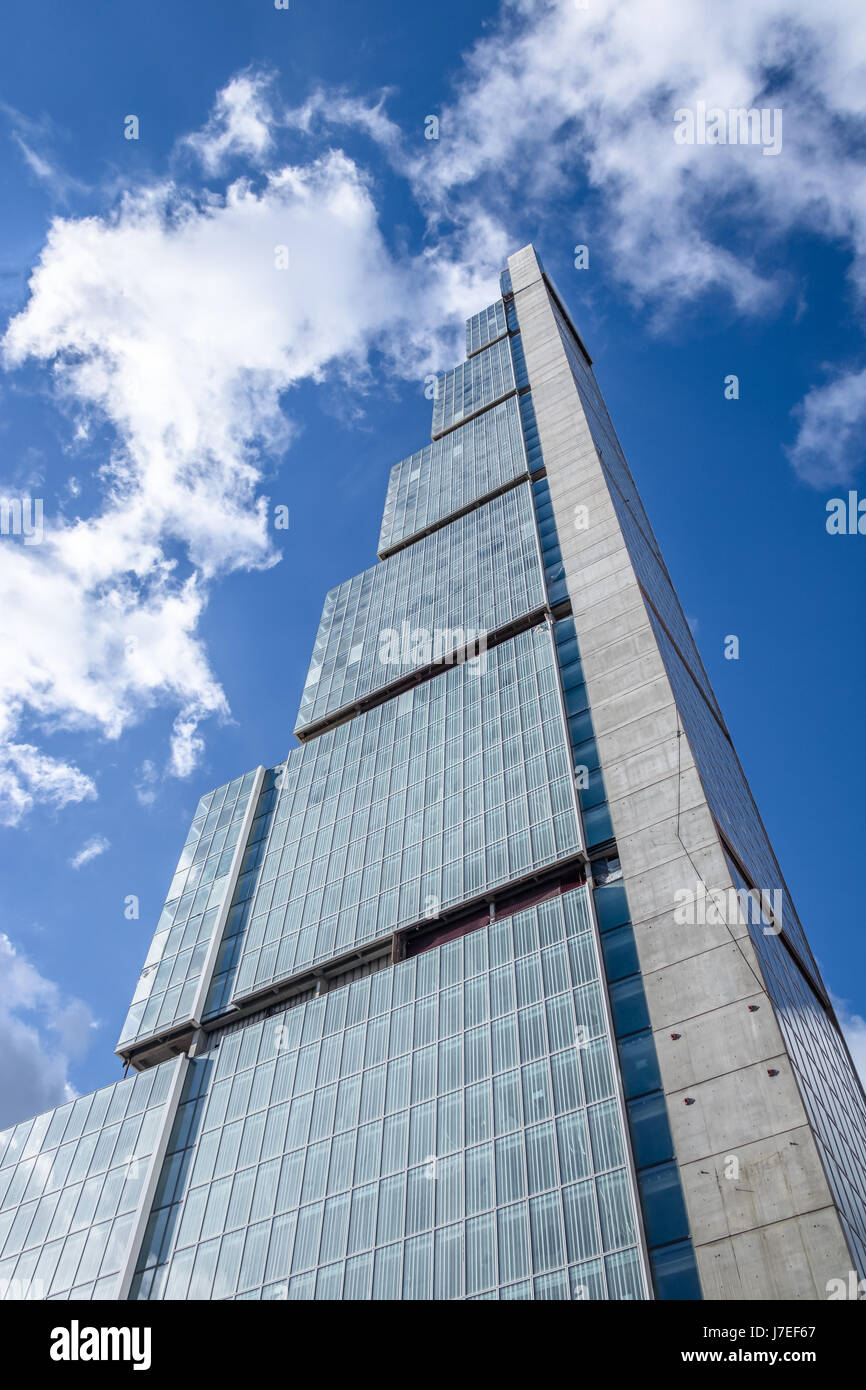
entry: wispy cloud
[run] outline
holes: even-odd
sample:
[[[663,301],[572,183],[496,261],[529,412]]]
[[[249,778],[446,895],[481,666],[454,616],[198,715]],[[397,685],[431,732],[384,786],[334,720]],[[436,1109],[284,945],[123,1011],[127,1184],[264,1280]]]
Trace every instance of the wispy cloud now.
[[[97,797],[96,782],[74,765],[46,754],[31,744],[23,744],[0,738],[0,825],[15,826],[38,803],[60,810],[68,805]],[[2,733],[2,714],[0,714],[0,733]],[[7,726],[11,722],[7,713]]]
[[[317,129],[351,126],[363,131],[391,154],[394,166],[404,173],[410,172],[412,165],[408,152],[411,146],[401,128],[388,117],[385,107],[391,93],[390,89],[381,90],[372,101],[345,91],[335,91],[319,87],[315,90],[300,107],[283,111],[278,118],[281,125],[311,133]]]
[[[105,836],[97,835],[88,840],[84,845],[68,862],[73,869],[77,870],[98,857],[110,849],[110,842]]]
[[[158,792],[159,772],[152,760],[146,758],[139,769],[139,778],[134,787],[137,799],[142,806],[150,806],[156,801]]]
[[[88,185],[65,172],[54,155],[49,153],[57,139],[57,133],[49,119],[33,120],[6,103],[0,102],[0,110],[6,117],[11,129],[11,138],[34,177],[46,186],[58,203],[66,203],[72,194],[83,194],[90,191]]]

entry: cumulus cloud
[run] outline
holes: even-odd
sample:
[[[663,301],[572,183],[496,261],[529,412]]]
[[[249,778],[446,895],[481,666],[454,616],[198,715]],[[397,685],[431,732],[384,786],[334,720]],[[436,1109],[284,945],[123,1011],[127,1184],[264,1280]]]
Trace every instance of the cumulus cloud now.
[[[584,10],[569,0],[504,0],[499,15],[458,67],[436,141],[398,128],[387,113],[387,91],[370,97],[315,89],[298,109],[281,106],[274,77],[248,70],[228,81],[203,128],[179,141],[174,178],[135,188],[108,215],[54,220],[30,284],[30,297],[2,341],[8,371],[33,362],[48,366],[82,449],[107,425],[112,443],[101,464],[99,505],[75,521],[48,517],[42,546],[0,548],[0,595],[17,659],[0,672],[0,739],[45,758],[41,776],[27,781],[19,755],[0,754],[0,815],[19,820],[46,789],[56,805],[94,794],[93,778],[37,745],[37,730],[88,730],[113,740],[157,704],[172,709],[173,731],[165,772],[187,777],[201,758],[206,721],[231,715],[198,633],[213,582],[226,573],[277,563],[268,528],[267,485],[292,439],[291,398],[295,386],[340,375],[360,391],[369,381],[369,353],[382,351],[392,372],[419,378],[453,357],[455,322],[494,292],[495,273],[521,236],[528,207],[539,220],[556,216],[578,188],[588,190],[611,270],[660,325],[709,290],[724,292],[742,314],[766,313],[779,306],[789,289],[777,276],[774,247],[793,231],[810,230],[848,248],[854,301],[866,291],[866,179],[855,131],[866,102],[866,14],[859,0],[772,0],[761,8],[740,0],[721,8],[705,0],[675,10],[654,0],[596,0]],[[802,479],[817,485],[849,477],[857,464],[866,374],[850,364],[803,401],[791,459]],[[341,125],[373,139],[426,216],[428,237],[417,257],[390,249],[379,227],[374,186],[360,165],[332,145]],[[766,159],[754,145],[684,145],[674,142],[675,113],[700,101],[722,108],[782,107],[783,153]],[[307,162],[285,162],[281,141],[309,141]],[[582,242],[590,233],[571,224],[567,234]]]
[[[575,176],[603,194],[617,272],[641,298],[693,298],[710,286],[726,289],[741,310],[762,309],[775,293],[771,279],[745,257],[728,252],[726,215],[759,229],[764,250],[772,237],[799,223],[849,240],[860,278],[866,265],[866,207],[863,165],[852,155],[841,120],[864,111],[863,90],[850,77],[866,60],[866,18],[857,0],[829,0],[817,10],[810,0],[775,0],[759,7],[742,0],[720,7],[705,0],[675,10],[652,0],[611,0],[581,9],[570,0],[505,0],[497,27],[466,57],[455,100],[441,112],[441,138],[435,159],[417,156],[418,194],[437,210],[462,189],[484,186],[485,197],[500,185],[499,206],[527,187],[544,200],[574,187]],[[783,107],[784,116],[783,158],[766,159],[754,145],[684,145],[674,142],[675,112],[700,101],[717,108]]]
[[[799,420],[798,436],[789,453],[794,469],[803,480],[818,486],[849,482],[854,478],[862,453],[862,442],[866,434],[866,369],[859,371],[840,373],[827,383],[811,389],[795,413]]]
[[[777,272],[775,249],[796,230],[815,234],[848,251],[853,302],[861,312],[866,291],[866,168],[861,127],[866,110],[866,12],[860,0],[773,0],[756,7],[750,0],[670,6],[651,0],[595,0],[583,8],[568,0],[504,0],[498,19],[466,56],[456,79],[454,97],[440,112],[440,140],[402,156],[432,230],[451,222],[464,229],[463,243],[471,260],[479,208],[509,231],[520,226],[528,206],[539,217],[555,213],[582,188],[592,195],[589,227],[568,222],[579,244],[593,231],[603,244],[607,266],[661,327],[670,326],[681,308],[711,290],[722,291],[741,314],[767,313],[779,307],[789,289]],[[801,479],[815,486],[848,479],[863,455],[864,372],[852,371],[806,397],[791,458]],[[783,112],[782,152],[768,159],[754,144],[684,145],[674,141],[675,112],[696,109],[699,101],[723,110],[777,108]],[[327,119],[352,113],[346,105],[334,107]]]
[[[761,6],[742,0],[719,6],[704,0],[676,8],[653,0],[594,0],[583,8],[570,0],[503,0],[498,17],[466,55],[456,75],[453,98],[439,111],[439,140],[424,142],[420,130],[400,135],[378,102],[320,90],[284,119],[306,132],[347,124],[370,135],[383,147],[393,167],[409,179],[433,238],[446,234],[460,249],[461,277],[485,276],[500,247],[515,248],[529,207],[536,219],[556,217],[581,189],[591,196],[588,226],[575,225],[571,207],[568,216],[576,244],[594,239],[607,264],[658,328],[670,328],[681,309],[711,291],[725,293],[738,312],[749,315],[778,311],[790,291],[773,252],[794,230],[814,233],[848,249],[853,300],[862,310],[866,284],[866,171],[859,134],[866,111],[866,12],[859,0],[772,0]],[[804,401],[791,458],[801,479],[815,486],[845,479],[863,458],[855,444],[864,374],[854,372]],[[779,111],[780,153],[768,159],[756,144],[681,144],[674,140],[677,111],[697,112],[700,101],[709,109]]]
[[[96,423],[110,425],[114,444],[101,467],[102,502],[90,515],[73,521],[47,517],[41,546],[5,545],[0,552],[0,591],[6,642],[17,658],[0,672],[0,734],[10,743],[25,720],[52,729],[94,730],[112,740],[149,709],[166,702],[176,708],[167,770],[186,778],[202,756],[202,721],[229,717],[228,704],[196,632],[214,580],[236,569],[267,568],[279,559],[271,540],[265,482],[292,440],[292,424],[283,407],[292,387],[337,371],[361,378],[372,346],[385,352],[395,372],[419,378],[437,362],[437,327],[443,322],[434,263],[399,261],[386,249],[366,177],[344,153],[333,150],[303,166],[281,165],[263,176],[258,188],[239,178],[220,192],[196,192],[170,181],[128,193],[110,216],[55,220],[30,281],[30,300],[9,325],[2,343],[7,371],[33,360],[51,365],[54,388],[75,419],[75,433],[86,440]],[[265,121],[261,83],[243,77],[222,92],[199,153],[212,168],[228,150],[263,154],[268,147],[255,122]],[[2,801],[10,824],[30,809],[48,775],[26,786],[15,757],[6,754]],[[67,768],[66,800],[94,794],[92,779]]]
[[[245,73],[235,76],[218,95],[213,113],[203,130],[184,137],[179,145],[193,152],[201,161],[208,173],[217,173],[231,157],[243,156],[256,163],[262,163],[272,144],[271,124],[272,120],[269,98],[270,79],[266,74]]]
[[[0,934],[0,1047],[4,1063],[0,1071],[0,1128],[73,1099],[77,1093],[69,1078],[69,1066],[85,1053],[96,1024],[88,1006],[81,1000],[64,996],[54,982],[46,978],[14,946],[5,934]]]
[[[72,868],[77,870],[101,855],[110,849],[110,842],[105,836],[97,835],[88,840],[76,854],[69,859],[69,863]]]

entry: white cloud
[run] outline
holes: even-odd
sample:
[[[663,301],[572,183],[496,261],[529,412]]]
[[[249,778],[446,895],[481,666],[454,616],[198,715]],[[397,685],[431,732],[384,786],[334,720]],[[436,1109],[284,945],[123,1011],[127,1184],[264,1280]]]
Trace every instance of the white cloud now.
[[[159,773],[153,761],[145,758],[139,770],[139,779],[135,786],[136,798],[142,806],[151,806],[157,799],[157,784],[159,780]]]
[[[363,131],[392,154],[396,167],[407,173],[410,166],[405,153],[405,141],[402,129],[387,116],[384,106],[390,93],[388,89],[381,91],[374,102],[344,92],[317,88],[300,107],[283,113],[277,118],[280,124],[309,133],[320,127],[352,126]]]
[[[97,793],[95,783],[75,766],[44,754],[33,745],[0,741],[0,824],[8,826],[16,825],[37,802],[57,809],[95,797]]]
[[[504,1],[499,25],[473,48],[458,79],[456,100],[441,111],[441,137],[435,160],[419,153],[415,163],[419,192],[433,208],[488,175],[510,195],[529,186],[542,198],[572,187],[576,173],[605,194],[617,250],[630,252],[616,261],[616,270],[643,297],[671,291],[678,300],[698,294],[708,284],[722,285],[743,308],[760,306],[768,290],[763,277],[726,251],[724,232],[710,212],[737,198],[730,211],[742,219],[765,216],[779,229],[803,219],[826,230],[849,233],[853,173],[862,187],[863,171],[846,158],[845,134],[832,125],[840,115],[864,110],[863,93],[842,79],[866,60],[866,19],[857,0],[830,0],[817,12],[809,0],[780,0],[757,8],[748,0],[720,7],[707,2],[663,12],[655,0],[613,0],[580,9],[570,0]],[[721,108],[780,105],[785,109],[785,159],[766,159],[752,146],[681,146],[674,142],[674,112],[701,99]],[[862,226],[857,228],[857,249],[866,253]]]
[[[834,994],[832,1001],[841,1027],[844,1034],[856,1068],[862,1081],[866,1084],[866,1019],[851,1010],[849,1001],[839,999]]]
[[[44,150],[55,142],[56,132],[52,122],[46,116],[37,121],[32,120],[10,105],[0,102],[0,110],[6,117],[11,127],[11,138],[34,177],[45,185],[53,196],[61,203],[65,203],[71,193],[88,193],[88,187],[79,180],[68,175],[61,169],[53,156],[49,157]]]
[[[791,289],[774,251],[795,231],[806,230],[848,250],[854,303],[866,298],[866,170],[857,125],[866,113],[866,12],[860,0],[773,0],[759,7],[748,0],[663,7],[655,0],[593,0],[584,8],[569,0],[503,0],[498,17],[464,58],[455,78],[453,99],[440,109],[439,140],[424,141],[422,124],[401,136],[378,103],[319,90],[285,120],[307,132],[347,124],[372,136],[386,151],[393,168],[407,177],[426,216],[432,245],[443,232],[449,237],[464,279],[486,278],[492,260],[527,240],[526,226],[560,216],[565,245],[587,244],[661,328],[670,327],[681,309],[711,290],[724,292],[742,315],[778,311]],[[801,478],[815,486],[847,478],[864,453],[855,447],[862,374],[853,372],[840,386],[821,389],[804,403],[800,432],[790,456]],[[674,141],[675,113],[701,102],[723,109],[781,109],[782,149],[770,159],[755,144],[683,145]],[[585,224],[572,208],[579,191],[591,193]]]
[[[202,756],[202,721],[229,717],[228,704],[196,631],[215,579],[236,569],[267,568],[280,558],[269,533],[265,482],[292,440],[292,424],[282,407],[293,386],[335,374],[366,384],[368,351],[379,347],[394,372],[419,380],[441,361],[440,327],[468,287],[466,275],[445,263],[444,308],[439,263],[427,254],[415,263],[391,255],[383,241],[367,179],[345,154],[332,150],[304,166],[275,166],[255,187],[245,179],[197,195],[171,181],[129,192],[110,216],[54,220],[30,283],[30,300],[9,325],[2,345],[7,371],[32,360],[51,365],[53,384],[73,418],[73,432],[83,448],[102,421],[112,427],[114,444],[97,477],[103,493],[93,513],[81,518],[46,517],[43,544],[0,546],[0,591],[6,648],[17,656],[0,670],[0,741],[34,737],[34,729],[92,731],[114,740],[149,709],[166,703],[175,710],[168,772],[188,777]],[[269,148],[264,82],[244,76],[228,84],[198,147],[211,169],[230,151],[262,157]],[[38,798],[39,788],[15,779],[16,761],[7,755],[4,798],[9,822],[20,818]],[[69,793],[93,795],[93,781],[68,768]],[[288,249],[288,270],[278,268],[281,247]]]
[[[271,125],[272,121],[268,93],[270,82],[266,75],[245,73],[234,77],[218,95],[213,114],[204,129],[184,138],[179,144],[195,152],[209,174],[218,173],[232,156],[243,156],[255,163],[262,163],[272,144]]]
[[[269,76],[243,72],[226,84],[204,129],[178,142],[218,183],[204,192],[171,181],[132,190],[110,215],[54,221],[30,284],[30,301],[9,326],[4,342],[8,370],[31,360],[51,365],[54,383],[74,415],[75,449],[85,449],[105,421],[115,444],[100,473],[102,496],[91,514],[71,522],[49,516],[42,546],[0,546],[0,598],[15,659],[0,672],[0,738],[33,748],[37,730],[89,730],[114,739],[156,705],[169,706],[175,724],[166,770],[186,777],[201,757],[203,722],[230,717],[227,702],[197,632],[213,581],[232,570],[268,567],[279,558],[268,532],[265,487],[292,438],[291,388],[336,375],[360,391],[369,383],[369,351],[381,348],[391,371],[419,379],[453,355],[455,320],[488,299],[506,253],[526,238],[525,219],[546,220],[588,185],[609,267],[659,320],[711,288],[725,290],[742,313],[767,312],[787,291],[775,275],[774,241],[803,227],[849,247],[855,293],[866,288],[866,180],[845,123],[864,114],[866,86],[851,75],[866,70],[866,14],[858,0],[775,0],[758,10],[748,0],[664,10],[653,0],[596,0],[584,11],[569,0],[505,0],[499,17],[466,57],[441,116],[439,141],[424,141],[423,124],[403,135],[385,112],[385,93],[373,100],[318,90],[297,111],[280,110]],[[791,459],[809,482],[848,477],[853,466],[864,374],[853,370],[806,398]],[[425,249],[415,258],[390,251],[381,234],[372,184],[354,161],[322,143],[342,124],[367,133],[409,185],[429,224]],[[784,108],[784,152],[771,160],[751,146],[681,146],[674,142],[674,111],[700,99],[721,106],[778,105]],[[20,817],[39,797],[7,754],[0,784],[6,819]],[[308,163],[282,164],[278,144],[286,130],[312,141]],[[58,759],[57,780],[78,797],[93,794],[92,779]],[[219,188],[218,174],[234,158],[246,160],[256,173]],[[730,218],[750,233],[749,251],[730,251]],[[563,238],[593,240],[570,216]],[[280,247],[288,252],[289,269],[275,268]]]
[[[866,434],[866,369],[859,371],[840,373],[827,383],[811,389],[796,411],[800,423],[797,439],[789,454],[795,470],[802,479],[816,486],[846,483],[853,479],[862,456],[862,442]]]
[[[110,842],[105,836],[97,835],[88,840],[82,847],[68,862],[73,869],[77,870],[101,855],[110,849]]]
[[[866,293],[866,171],[858,125],[866,112],[866,12],[860,0],[773,0],[758,7],[748,0],[663,7],[655,0],[594,0],[584,9],[571,0],[504,0],[499,19],[465,58],[453,100],[442,109],[439,142],[420,141],[410,162],[416,194],[435,228],[481,205],[509,229],[512,246],[522,240],[527,208],[534,223],[586,185],[596,196],[585,224],[571,211],[561,233],[571,243],[593,242],[592,250],[661,324],[669,324],[683,305],[711,289],[725,291],[741,313],[767,312],[780,304],[789,287],[777,276],[774,250],[794,230],[807,230],[849,250],[855,301]],[[863,452],[854,448],[853,424],[861,420],[862,374],[807,401],[793,459],[800,476],[817,486],[848,476]],[[685,146],[674,143],[674,112],[700,100],[721,108],[780,107],[784,115],[783,153],[768,159],[754,145]],[[731,252],[731,228],[746,250]],[[472,227],[466,226],[465,245],[472,248]]]
[[[69,1065],[84,1054],[96,1025],[90,1010],[82,1000],[63,996],[57,985],[43,976],[14,946],[5,934],[0,934],[0,1051],[4,1059],[0,1071],[0,1128],[73,1099],[77,1093],[69,1079]]]
[[[13,138],[18,146],[32,172],[39,178],[51,182],[55,176],[55,171],[49,163],[28,146],[24,139],[16,134]]]

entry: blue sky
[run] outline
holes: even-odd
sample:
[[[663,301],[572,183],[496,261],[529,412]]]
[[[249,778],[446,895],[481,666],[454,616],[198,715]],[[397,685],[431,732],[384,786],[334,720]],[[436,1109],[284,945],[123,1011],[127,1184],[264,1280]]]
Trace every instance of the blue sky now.
[[[533,240],[586,338],[616,426],[816,955],[858,1052],[865,1050],[866,977],[858,874],[863,835],[864,537],[827,535],[827,500],[863,490],[864,372],[866,19],[855,0],[795,1],[691,5],[685,15],[653,0],[519,0],[410,6],[401,1],[293,0],[287,12],[267,4],[28,5],[12,0],[6,13],[0,96],[0,179],[4,210],[0,275],[0,495],[44,498],[44,543],[0,536],[0,991],[0,1125],[116,1078],[112,1051],[192,812],[202,791],[286,755],[324,591],[373,562],[389,467],[429,437],[425,377],[462,358],[462,319],[496,297],[496,273],[509,252]],[[782,109],[785,135],[778,156],[754,146],[677,146],[673,113],[698,103]],[[290,530],[273,529],[275,506],[290,508]],[[724,660],[727,635],[740,637],[739,660]],[[574,269],[575,245],[589,247],[589,269]],[[124,918],[127,895],[139,896],[140,919]],[[727,375],[739,377],[739,400],[724,399]],[[427,116],[440,118],[439,140],[424,139]],[[288,247],[289,270],[276,270],[275,246]],[[123,138],[127,116],[138,116],[138,140]]]

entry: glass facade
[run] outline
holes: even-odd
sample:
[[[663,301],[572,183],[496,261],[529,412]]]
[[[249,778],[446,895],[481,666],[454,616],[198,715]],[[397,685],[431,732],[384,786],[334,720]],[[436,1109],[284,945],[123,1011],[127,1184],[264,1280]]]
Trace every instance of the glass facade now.
[[[237,846],[255,780],[254,771],[202,797],[189,832],[119,1040],[119,1046],[126,1046],[192,1017],[192,1009],[198,993],[211,942],[227,892],[231,891]]]
[[[432,443],[392,470],[379,546],[389,558],[328,594],[296,725],[304,739],[277,768],[247,774],[201,799],[118,1048],[144,1067],[187,1027],[184,1089],[165,1107],[167,1062],[119,1084],[150,1117],[133,1132],[132,1113],[106,1167],[119,1100],[92,1098],[91,1147],[75,1160],[70,1255],[60,1252],[48,1296],[114,1296],[120,1275],[117,1250],[140,1223],[131,1298],[635,1299],[651,1293],[643,1223],[665,1206],[638,1193],[605,964],[581,855],[583,819],[598,842],[598,813],[574,780],[575,721],[583,715],[568,635],[549,610],[563,601],[562,567],[544,479],[540,444],[514,315],[501,300],[467,324],[470,361],[438,379]],[[9,1188],[8,1251],[54,1259],[56,1237],[46,1214],[19,1246],[37,1197],[28,1175]],[[131,1157],[137,1162],[159,1130],[165,1151],[143,1217],[140,1186],[124,1188],[108,1229],[108,1204]],[[61,1144],[59,1121],[46,1117],[44,1142]],[[90,1149],[111,1180],[97,1192]]]
[[[383,557],[436,525],[440,525],[473,503],[479,502],[528,474],[517,398],[513,396],[395,465],[391,472],[377,553]]]
[[[503,627],[544,607],[545,597],[530,486],[525,483],[496,498],[329,592],[327,596],[295,727],[298,734],[371,694],[407,678],[416,670],[450,658],[478,635],[487,640]]]
[[[440,435],[472,414],[497,402],[515,390],[516,384],[509,340],[505,337],[469,359],[466,363],[437,377],[433,416],[433,437]]]
[[[311,740],[289,757],[235,986],[236,998],[438,911],[574,854],[580,848],[567,739],[556,684],[556,666],[550,632],[546,625],[524,633]]]
[[[505,305],[502,298],[467,320],[466,327],[466,356],[469,358],[505,335],[508,330]]]
[[[286,1299],[643,1298],[645,1294],[636,1215],[586,889],[564,894],[329,994],[213,1040],[209,1054],[195,1060],[133,1286],[137,1297]]]
[[[0,1134],[0,1299],[117,1299],[118,1283],[143,1195],[149,1163],[166,1120],[167,1101],[177,1064],[174,1060],[66,1104]]]
[[[647,1245],[658,1297],[700,1299],[700,1286],[671,1132],[656,1051],[619,860],[612,849],[593,861],[594,905],[599,928],[603,963],[634,1156],[637,1186],[643,1211]],[[579,793],[584,831],[589,846],[612,846],[613,830],[584,681],[574,621],[570,617],[555,623],[557,655],[564,692],[575,767],[579,773]]]
[[[834,1199],[859,1270],[866,1273],[866,1110],[861,1089],[838,1026],[814,989],[806,971],[782,933],[767,932],[749,917],[748,927],[776,1013]],[[728,860],[733,882],[739,891],[748,892],[756,887],[746,881],[735,864]]]
[[[244,856],[239,868],[228,914],[210,979],[202,1014],[203,1019],[213,1018],[224,1012],[230,1003],[244,933],[252,911],[277,804],[283,766],[266,771],[264,775],[254,817],[247,838]]]

